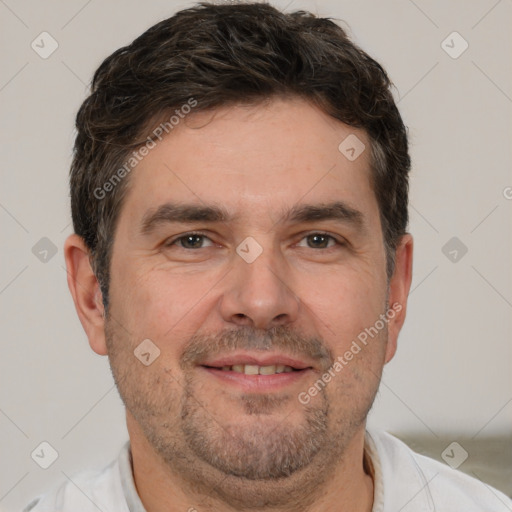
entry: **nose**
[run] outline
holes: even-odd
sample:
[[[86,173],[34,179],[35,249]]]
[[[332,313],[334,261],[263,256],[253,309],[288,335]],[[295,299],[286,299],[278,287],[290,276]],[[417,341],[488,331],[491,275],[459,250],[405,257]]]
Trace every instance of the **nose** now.
[[[237,325],[251,326],[258,329],[268,329],[294,322],[298,317],[300,306],[300,300],[294,292],[289,270],[279,255],[269,249],[265,249],[255,260],[249,263],[237,254],[234,255],[233,267],[226,277],[226,287],[221,301],[220,310],[224,321]]]

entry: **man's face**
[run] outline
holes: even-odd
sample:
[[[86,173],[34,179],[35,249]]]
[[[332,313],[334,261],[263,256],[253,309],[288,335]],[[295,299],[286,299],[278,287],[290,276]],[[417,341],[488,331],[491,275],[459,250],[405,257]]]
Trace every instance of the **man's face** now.
[[[392,355],[385,324],[349,361],[345,355],[359,335],[386,313],[387,285],[384,248],[377,202],[370,184],[369,143],[364,133],[338,122],[302,100],[274,100],[266,106],[221,108],[214,113],[191,113],[140,162],[130,177],[130,188],[119,218],[111,260],[110,315],[106,328],[107,343],[112,370],[128,411],[129,425],[143,434],[171,469],[212,481],[221,474],[260,483],[315,467],[319,474],[342,454],[356,434],[361,432],[376,392],[383,365]],[[226,215],[223,220],[210,213],[186,220],[191,212],[183,208],[181,221],[162,220],[143,225],[166,202],[176,207],[216,208]],[[366,150],[352,162],[337,147],[352,133],[366,144]],[[160,350],[160,355],[147,367],[133,352],[147,338]],[[333,371],[328,383],[316,393],[308,391],[338,358],[343,358],[342,370]],[[150,344],[146,353],[155,356]]]

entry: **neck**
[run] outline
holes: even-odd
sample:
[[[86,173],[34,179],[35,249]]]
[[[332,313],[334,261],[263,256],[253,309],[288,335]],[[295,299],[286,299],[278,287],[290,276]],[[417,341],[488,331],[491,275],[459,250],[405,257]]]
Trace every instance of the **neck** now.
[[[342,510],[353,512],[371,512],[373,503],[373,479],[371,475],[371,460],[364,461],[364,424],[345,448],[343,454],[327,455],[287,478],[269,482],[247,480],[221,473],[198,460],[181,460],[172,468],[156,453],[133,418],[127,412],[127,422],[132,454],[134,479],[138,494],[147,512],[172,512],[176,511],[225,512],[245,511],[278,512],[338,512]]]

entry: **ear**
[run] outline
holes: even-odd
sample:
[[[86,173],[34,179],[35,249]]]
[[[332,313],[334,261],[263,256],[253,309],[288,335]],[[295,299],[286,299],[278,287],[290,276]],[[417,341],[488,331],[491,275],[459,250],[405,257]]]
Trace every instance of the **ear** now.
[[[385,363],[388,363],[393,357],[397,348],[397,339],[406,317],[407,301],[412,279],[413,245],[413,239],[411,235],[407,233],[402,238],[395,252],[395,268],[389,284],[388,302],[389,306],[388,319],[388,340],[386,352]]]
[[[83,239],[76,234],[72,234],[66,240],[64,246],[64,253],[67,270],[67,282],[81,323],[87,335],[91,347],[98,355],[107,355],[104,329],[105,325],[104,312],[100,287],[89,261],[89,251]]]

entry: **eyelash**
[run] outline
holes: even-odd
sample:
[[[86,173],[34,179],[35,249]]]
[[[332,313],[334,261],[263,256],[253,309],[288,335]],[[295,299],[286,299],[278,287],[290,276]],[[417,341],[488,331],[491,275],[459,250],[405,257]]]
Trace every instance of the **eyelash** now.
[[[201,232],[197,231],[192,231],[179,236],[170,240],[163,245],[167,248],[169,248],[176,244],[181,240],[185,239],[190,236],[200,236],[208,239],[213,242],[207,235]],[[335,242],[337,246],[342,247],[347,244],[330,234],[325,232],[319,231],[314,231],[304,235],[300,240],[301,241],[306,238],[316,235],[327,237]],[[319,249],[326,251],[337,248],[334,246]],[[184,247],[178,247],[181,249],[188,251],[197,251],[198,249],[189,249]],[[205,249],[204,247],[200,247],[199,249]],[[320,250],[312,248],[310,249],[316,250]]]

